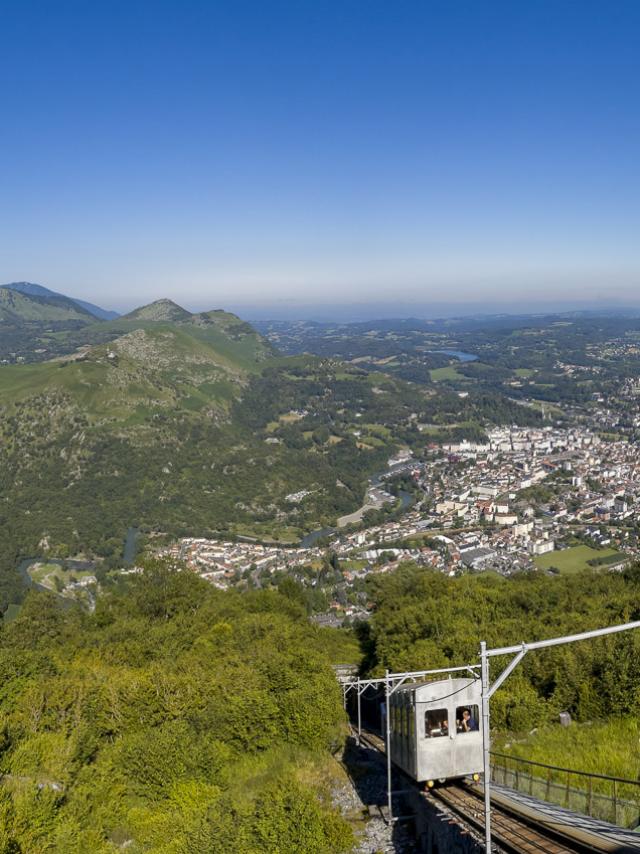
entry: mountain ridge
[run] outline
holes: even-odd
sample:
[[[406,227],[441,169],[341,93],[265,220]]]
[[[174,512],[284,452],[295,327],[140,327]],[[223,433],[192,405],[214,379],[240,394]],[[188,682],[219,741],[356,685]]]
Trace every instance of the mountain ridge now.
[[[0,323],[18,324],[78,321],[88,324],[96,319],[90,312],[68,298],[61,295],[48,296],[30,295],[6,286],[0,286]]]
[[[62,294],[38,284],[25,281],[0,284],[0,289],[9,289],[29,297],[60,298],[66,299],[80,307],[94,317],[100,320],[109,320],[117,318],[120,315],[114,311],[104,309],[92,303]]]

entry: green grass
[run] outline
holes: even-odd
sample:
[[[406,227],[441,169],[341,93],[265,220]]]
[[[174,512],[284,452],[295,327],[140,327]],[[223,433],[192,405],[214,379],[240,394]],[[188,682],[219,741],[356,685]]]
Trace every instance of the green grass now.
[[[598,437],[604,441],[608,442],[621,441],[628,441],[628,437],[621,435],[617,433],[602,431],[604,432],[598,432]]]
[[[386,439],[391,437],[392,433],[390,429],[384,425],[378,424],[365,423],[360,425],[354,424],[353,427],[359,429],[363,432],[366,431],[371,435]]]
[[[598,550],[585,545],[578,545],[562,551],[556,551],[534,558],[535,564],[541,569],[557,568],[561,574],[568,575],[575,574],[592,568],[587,562],[596,559],[605,559],[614,555],[621,555],[613,549],[606,549]]]
[[[436,382],[447,380],[458,380],[462,378],[454,365],[449,365],[449,366],[433,369],[429,371],[431,379]]]
[[[72,574],[77,579],[92,575],[93,571],[81,570],[68,570],[58,564],[44,562],[33,564],[28,571],[33,581],[53,589],[55,584],[54,578],[57,577],[65,584],[69,582]]]
[[[494,751],[556,767],[638,781],[640,773],[640,755],[635,747],[640,739],[640,723],[635,716],[583,724],[573,723],[567,728],[558,724],[542,727],[532,734],[515,742],[506,736],[499,736],[494,745]],[[570,806],[578,811],[585,811],[587,800],[578,793],[588,789],[588,779],[575,776],[571,782]],[[550,800],[563,804],[566,795],[566,774],[551,772]],[[507,768],[518,768],[541,779],[536,795],[545,799],[548,770],[506,762]],[[617,792],[619,797],[637,802],[640,795],[640,787],[618,784]],[[592,802],[602,817],[612,821],[611,806],[595,797]],[[593,780],[593,791],[611,795],[612,785],[604,781]],[[624,810],[618,809],[618,821],[624,824],[626,816]],[[504,759],[496,759],[496,763],[505,764]],[[522,781],[527,790],[530,784]]]
[[[545,414],[547,417],[554,416],[561,416],[564,414],[562,408],[557,404],[546,401],[536,400],[531,401],[532,408],[540,412],[544,409]]]
[[[239,394],[241,384],[249,371],[259,370],[259,358],[265,351],[257,335],[247,335],[234,341],[219,326],[200,328],[191,324],[170,324],[128,321],[120,322],[119,331],[124,332],[142,329],[147,337],[141,342],[101,344],[93,347],[87,360],[66,362],[62,360],[37,364],[4,366],[0,368],[0,403],[18,401],[47,392],[63,392],[92,419],[105,417],[129,422],[130,426],[140,422],[155,409],[174,405],[189,412],[198,412],[214,401],[225,407]],[[105,357],[112,348],[118,353],[118,361],[112,364]]]
[[[518,377],[525,378],[532,376],[536,372],[532,369],[526,368],[517,368],[514,372]]]
[[[369,448],[372,449],[380,447],[384,447],[386,443],[381,439],[374,436],[367,436],[363,438],[361,437],[359,444],[361,445],[365,445]]]
[[[257,523],[237,524],[232,526],[233,533],[237,536],[247,537],[255,539],[265,543],[284,545],[296,544],[305,533],[302,529],[289,525],[275,525],[271,522],[264,523],[256,522]]]
[[[345,560],[341,562],[342,569],[351,570],[358,570],[362,569],[367,566],[369,562],[365,560],[361,559],[351,559],[349,560]]]
[[[87,323],[91,322],[92,317],[71,302],[63,304],[51,302],[41,302],[19,292],[0,288],[0,321],[6,320],[11,321],[16,317],[26,321],[47,323],[71,320],[78,320]]]

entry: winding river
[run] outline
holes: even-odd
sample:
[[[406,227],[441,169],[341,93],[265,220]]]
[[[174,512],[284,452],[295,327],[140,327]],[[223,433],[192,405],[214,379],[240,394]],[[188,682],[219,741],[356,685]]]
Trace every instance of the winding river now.
[[[321,539],[339,531],[341,528],[333,527],[326,527],[311,532],[304,536],[300,542],[300,547],[305,548],[311,548]],[[413,502],[413,496],[409,493],[403,490],[399,490],[398,497],[401,503],[400,509],[405,511]],[[370,487],[381,487],[384,483],[383,478],[385,474],[390,474],[386,471],[373,475],[369,480]]]

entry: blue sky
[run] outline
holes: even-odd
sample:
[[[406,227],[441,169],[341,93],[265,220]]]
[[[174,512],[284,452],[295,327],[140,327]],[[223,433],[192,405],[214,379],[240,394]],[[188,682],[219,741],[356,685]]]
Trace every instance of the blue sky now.
[[[4,0],[0,28],[0,281],[25,279],[122,309],[166,295],[190,307],[297,304],[341,303],[486,305],[514,309],[523,304],[640,303],[640,2],[543,2],[415,2],[363,0],[269,2],[37,2]]]

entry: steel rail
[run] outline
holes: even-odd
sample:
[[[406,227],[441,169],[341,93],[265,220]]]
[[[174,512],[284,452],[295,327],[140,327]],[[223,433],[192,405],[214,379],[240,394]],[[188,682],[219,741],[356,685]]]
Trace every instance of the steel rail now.
[[[640,852],[640,836],[637,848],[632,849],[623,842],[613,839],[609,840],[594,833],[588,833],[569,825],[558,826],[562,822],[555,822],[553,828],[547,826],[548,818],[531,807],[525,807],[509,799],[508,804],[502,803],[502,795],[493,795],[492,816],[496,830],[496,840],[502,848],[513,854],[576,854],[615,852],[621,854],[631,851]],[[456,783],[446,786],[433,788],[423,794],[425,798],[433,798],[446,806],[476,831],[481,832],[485,829],[482,811],[483,793],[481,789],[472,788],[464,783]],[[385,741],[372,731],[363,729],[360,735],[360,743],[385,755]],[[352,724],[352,735],[356,737],[356,731]],[[417,789],[419,784],[412,780]]]
[[[558,839],[555,835],[539,827],[535,828],[521,818],[513,816],[494,805],[492,809],[494,830],[494,835],[500,846],[511,854],[581,854],[592,849],[579,842],[571,840]],[[454,785],[447,787],[433,789],[427,797],[432,797],[445,805],[464,821],[478,831],[484,830],[481,798],[474,792],[461,785]]]

